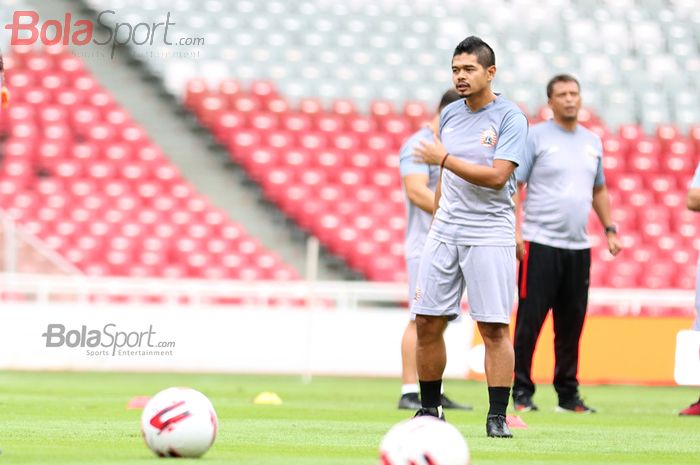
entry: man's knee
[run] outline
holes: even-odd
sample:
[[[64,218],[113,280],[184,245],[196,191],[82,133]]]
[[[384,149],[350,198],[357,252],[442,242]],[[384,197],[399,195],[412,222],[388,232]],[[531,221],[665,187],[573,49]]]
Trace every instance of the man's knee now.
[[[505,339],[510,340],[509,325],[501,323],[491,323],[479,322],[478,325],[480,333],[485,344],[497,343],[501,342]]]
[[[447,324],[446,318],[442,317],[422,315],[417,315],[415,320],[418,340],[422,342],[427,342],[441,338]]]

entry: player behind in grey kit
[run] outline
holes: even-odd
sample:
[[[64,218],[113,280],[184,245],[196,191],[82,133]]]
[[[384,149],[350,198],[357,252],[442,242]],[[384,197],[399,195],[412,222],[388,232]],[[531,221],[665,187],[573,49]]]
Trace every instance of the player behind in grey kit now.
[[[416,351],[422,407],[416,415],[430,415],[444,418],[440,401],[440,391],[446,358],[443,334],[448,321],[460,317],[460,300],[466,286],[471,316],[476,322],[485,344],[485,367],[489,398],[489,409],[485,424],[488,437],[513,437],[505,421],[513,373],[513,348],[509,333],[509,323],[515,291],[515,221],[513,197],[516,189],[514,171],[525,155],[528,124],[525,116],[516,105],[491,90],[491,83],[496,73],[495,56],[491,46],[474,36],[465,39],[455,49],[452,60],[452,75],[455,88],[465,99],[447,106],[441,114],[439,137],[432,143],[422,143],[415,155],[425,162],[440,165],[443,169],[436,195],[438,206],[422,255],[412,312],[416,315],[418,342]]]

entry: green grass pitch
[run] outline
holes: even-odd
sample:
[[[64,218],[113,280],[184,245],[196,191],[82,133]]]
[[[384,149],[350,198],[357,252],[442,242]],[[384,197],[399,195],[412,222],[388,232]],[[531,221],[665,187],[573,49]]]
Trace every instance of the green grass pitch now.
[[[314,465],[376,465],[379,440],[391,425],[410,416],[412,412],[396,410],[399,386],[398,379],[316,378],[306,384],[298,377],[155,374],[0,372],[0,464],[155,464],[170,460],[177,464]],[[555,398],[551,385],[540,386],[536,399],[542,411],[521,414],[529,429],[515,431],[513,440],[485,438],[486,390],[484,383],[447,381],[447,393],[457,400],[473,403],[474,412],[447,411],[447,419],[462,432],[471,448],[473,465],[612,464],[657,465],[700,464],[700,418],[679,417],[676,412],[696,399],[699,389],[679,387],[586,386],[581,389],[587,402],[600,410],[595,415],[554,414]],[[202,391],[213,401],[221,425],[215,445],[201,460],[157,459],[144,445],[139,430],[140,410],[126,410],[126,403],[135,395],[151,395],[169,386],[189,386]],[[253,405],[252,398],[261,391],[275,391],[283,400],[283,406]]]

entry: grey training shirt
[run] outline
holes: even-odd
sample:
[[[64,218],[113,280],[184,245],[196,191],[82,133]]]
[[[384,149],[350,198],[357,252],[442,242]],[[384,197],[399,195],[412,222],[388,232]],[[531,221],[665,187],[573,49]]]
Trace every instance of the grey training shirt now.
[[[439,206],[429,235],[437,240],[454,245],[514,246],[515,242],[514,233],[514,205],[511,197],[515,191],[515,176],[513,175],[501,190],[477,186],[464,180],[446,169],[443,173]],[[476,112],[472,112],[464,99],[454,102],[443,109],[440,119],[440,138],[446,149],[451,155],[472,164],[492,167],[495,159],[509,160],[519,166],[525,156],[528,125],[526,117],[516,105],[499,95],[496,99]]]
[[[528,158],[516,171],[517,181],[527,183],[526,197],[523,203],[524,218],[522,228],[523,240],[563,249],[585,249],[590,247],[586,229],[592,204],[593,188],[605,183],[602,166],[602,144],[598,135],[580,125],[573,131],[567,131],[552,120],[532,126],[528,136]]]

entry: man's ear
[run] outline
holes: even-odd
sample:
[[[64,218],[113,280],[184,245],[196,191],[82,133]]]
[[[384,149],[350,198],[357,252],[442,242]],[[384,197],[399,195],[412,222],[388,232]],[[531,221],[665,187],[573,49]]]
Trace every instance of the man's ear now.
[[[497,66],[493,65],[487,68],[487,72],[489,77],[489,81],[493,80],[495,76],[496,72],[496,67]]]

